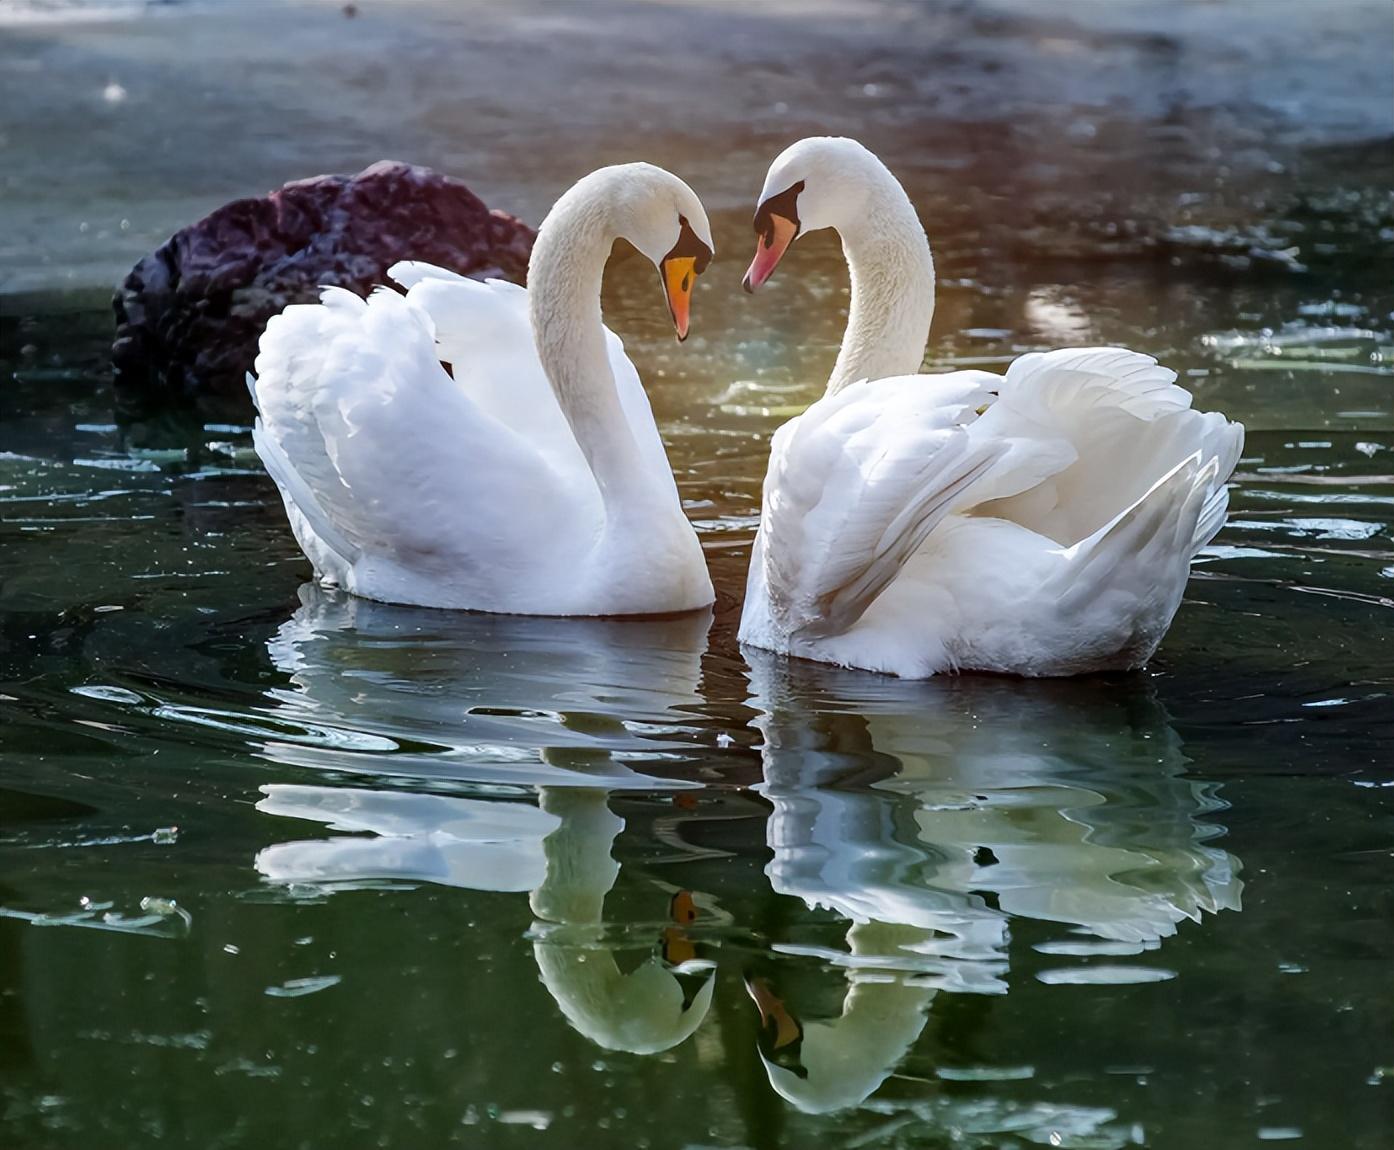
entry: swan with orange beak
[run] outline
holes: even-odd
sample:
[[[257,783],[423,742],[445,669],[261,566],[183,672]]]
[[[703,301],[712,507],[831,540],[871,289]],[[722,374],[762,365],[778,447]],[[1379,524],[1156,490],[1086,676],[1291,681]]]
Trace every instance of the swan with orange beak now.
[[[387,274],[403,291],[384,289],[364,299],[338,288],[327,289],[318,305],[293,305],[268,323],[250,385],[258,410],[254,444],[282,493],[289,523],[321,582],[369,599],[427,607],[528,615],[593,616],[666,614],[704,608],[715,598],[701,547],[687,518],[639,374],[601,315],[601,284],[613,247],[622,238],[656,266],[679,341],[687,337],[692,288],[714,252],[705,209],[686,182],[648,163],[605,167],[582,178],[559,198],[538,230],[525,288],[495,280],[480,283],[423,262],[398,262]]]

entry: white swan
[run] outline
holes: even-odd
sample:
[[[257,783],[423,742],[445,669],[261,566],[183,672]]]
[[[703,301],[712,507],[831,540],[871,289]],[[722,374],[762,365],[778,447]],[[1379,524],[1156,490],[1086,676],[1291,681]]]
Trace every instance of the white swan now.
[[[828,226],[840,233],[851,273],[851,309],[842,346],[824,397],[774,434],[740,635],[744,643],[800,657],[916,678],[959,669],[1042,676],[1139,667],[1152,655],[1180,604],[1192,558],[1225,521],[1228,480],[1243,445],[1243,427],[1216,413],[1193,413],[1190,394],[1150,357],[1117,348],[1074,349],[1022,356],[1001,376],[979,371],[919,376],[934,305],[934,270],[927,239],[903,187],[869,150],[849,139],[815,138],[796,143],[777,158],[767,175],[755,221],[760,240],[744,285],[750,291],[765,281],[795,237]]]
[[[627,239],[659,267],[679,338],[686,338],[691,287],[713,252],[708,222],[699,199],[682,180],[650,164],[631,164],[601,169],[582,179],[558,201],[538,232],[526,290],[500,281],[477,283],[423,263],[398,263],[388,273],[407,293],[381,288],[366,301],[342,289],[326,289],[319,304],[292,306],[269,322],[249,385],[259,413],[254,444],[281,492],[295,536],[323,582],[369,598],[424,606],[536,615],[613,615],[675,612],[707,606],[714,598],[700,546],[686,518],[644,391],[619,339],[601,324],[600,289],[605,262],[617,237]]]

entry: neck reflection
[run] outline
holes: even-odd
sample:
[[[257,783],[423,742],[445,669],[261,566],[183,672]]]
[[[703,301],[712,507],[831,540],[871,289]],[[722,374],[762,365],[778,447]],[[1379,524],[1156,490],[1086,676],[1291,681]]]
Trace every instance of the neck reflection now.
[[[683,929],[686,892],[660,891],[654,920],[636,929],[614,929],[604,922],[604,904],[620,873],[611,850],[625,822],[609,809],[612,791],[684,791],[697,785],[670,774],[699,752],[690,732],[710,614],[646,621],[556,620],[460,615],[387,606],[306,588],[299,609],[270,644],[273,660],[291,676],[291,687],[273,693],[281,726],[317,737],[265,744],[264,755],[276,763],[454,792],[290,782],[264,785],[259,811],[319,823],[337,835],[278,843],[257,853],[256,869],[272,883],[341,891],[426,882],[479,891],[528,893],[536,919],[530,935],[541,979],[574,1029],[604,1048],[651,1055],[681,1043],[700,1026],[710,1007],[714,983],[711,963],[698,961]],[[641,759],[661,775],[628,765]]]
[[[308,735],[265,743],[264,757],[297,773],[263,788],[260,811],[317,823],[332,834],[267,846],[255,861],[267,881],[333,891],[422,883],[529,895],[531,954],[548,991],[572,1029],[602,1048],[648,1055],[676,1047],[703,1027],[755,1039],[765,1078],[795,1108],[818,1114],[861,1104],[917,1049],[941,992],[1001,996],[1022,979],[1123,981],[1157,971],[1155,951],[1187,921],[1240,905],[1239,861],[1211,841],[1223,832],[1215,786],[1189,777],[1181,744],[1143,678],[1047,683],[971,678],[912,683],[756,655],[750,678],[761,776],[748,790],[703,791],[692,780],[750,754],[705,721],[700,672],[708,619],[614,623],[490,618],[386,607],[312,593],[270,646],[290,685],[271,692],[276,729]],[[658,792],[680,801],[662,803],[624,792]]]
[[[1064,928],[1035,948],[1051,956],[1043,981],[1141,981],[1170,975],[1162,968],[1096,962],[1101,957],[1154,951],[1186,920],[1240,906],[1239,860],[1208,841],[1225,831],[1213,818],[1224,807],[1211,784],[1188,778],[1181,744],[1144,678],[1034,684],[979,676],[911,683],[751,654],[753,703],[764,738],[762,794],[769,802],[767,875],[774,890],[852,924],[844,932],[772,947],[795,978],[813,969],[844,984],[841,1005],[821,1022],[803,1020],[791,994],[780,999],[803,1032],[797,1060],[762,1049],[772,1086],[799,1108],[816,1113],[861,1102],[890,1075],[926,1025],[931,1001],[941,991],[1006,994],[1012,929]],[[762,989],[777,995],[779,979],[770,977]],[[767,1022],[764,1043],[778,1042]]]

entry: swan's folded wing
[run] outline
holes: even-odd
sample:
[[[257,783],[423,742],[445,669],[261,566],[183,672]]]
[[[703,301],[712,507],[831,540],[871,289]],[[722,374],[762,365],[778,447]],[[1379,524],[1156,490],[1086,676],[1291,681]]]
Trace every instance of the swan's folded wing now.
[[[538,359],[525,288],[501,280],[475,281],[426,263],[403,261],[389,269],[389,277],[408,289],[407,298],[431,316],[441,360],[451,364],[456,379],[484,410],[519,433],[559,469],[584,475],[585,462]],[[606,327],[606,345],[612,373],[625,416],[654,481],[673,485],[671,469],[642,383],[619,338]]]
[[[772,614],[786,631],[834,635],[853,625],[945,515],[975,500],[972,491],[1004,453],[1005,444],[970,436],[962,423],[973,418],[979,396],[976,387],[939,388],[928,377],[903,377],[859,383],[819,402],[775,433],[765,487],[762,523],[764,571]]]
[[[383,288],[367,301],[331,288],[320,305],[294,306],[271,320],[262,339],[253,391],[259,412],[257,448],[285,494],[319,537],[349,567],[364,557],[412,563],[457,563],[477,552],[480,562],[506,562],[510,543],[528,514],[544,515],[554,478],[544,460],[516,433],[480,409],[440,365],[430,317],[399,294]]]
[[[429,316],[440,360],[450,365],[455,381],[482,410],[509,427],[558,466],[567,469],[583,466],[578,447],[554,396],[536,352],[525,289],[503,281],[474,281],[428,264],[401,262],[389,269],[390,278],[408,287],[407,300]]]
[[[1068,545],[1088,536],[1141,499],[1155,482],[1195,452],[1205,461],[1217,459],[1215,490],[1221,490],[1236,464],[1243,441],[1243,428],[1218,414],[1193,411],[1191,393],[1175,384],[1175,373],[1149,356],[1118,347],[1068,349],[1025,355],[1013,362],[1001,382],[999,398],[974,428],[976,434],[1041,443],[1051,440],[1068,446],[1075,457],[1068,467],[1058,468],[1029,488],[992,493],[1001,503],[980,511],[1016,521]],[[1217,494],[1202,524],[1213,532],[1223,520],[1223,497]]]

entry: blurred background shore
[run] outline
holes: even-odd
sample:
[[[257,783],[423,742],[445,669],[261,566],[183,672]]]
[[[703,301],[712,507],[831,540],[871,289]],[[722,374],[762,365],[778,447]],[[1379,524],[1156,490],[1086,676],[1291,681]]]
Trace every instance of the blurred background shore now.
[[[429,165],[464,179],[488,202],[535,223],[572,179],[602,163],[645,157],[685,175],[714,211],[747,211],[769,158],[786,143],[812,132],[853,134],[895,161],[950,265],[955,241],[1017,260],[1045,254],[1129,256],[1172,246],[1265,251],[1281,263],[1285,238],[1254,228],[1305,195],[1340,193],[1367,214],[1389,212],[1394,131],[1394,6],[1386,0],[922,0],[765,0],[601,0],[494,4],[477,0],[0,0],[0,296],[111,287],[143,253],[222,202],[324,171],[350,172],[384,156]]]

